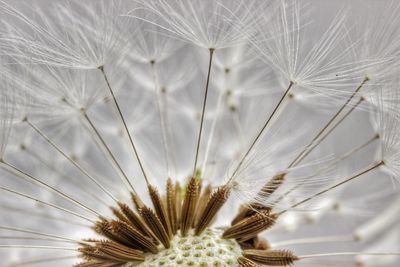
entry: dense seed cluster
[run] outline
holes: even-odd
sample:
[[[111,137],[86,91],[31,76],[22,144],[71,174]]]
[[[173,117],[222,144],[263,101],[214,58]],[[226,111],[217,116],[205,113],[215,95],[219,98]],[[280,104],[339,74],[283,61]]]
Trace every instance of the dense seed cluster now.
[[[115,219],[99,217],[93,228],[95,232],[107,239],[95,240],[83,240],[79,252],[84,260],[75,267],[118,266],[130,267],[135,266],[147,267],[170,266],[237,266],[237,264],[244,266],[250,262],[255,266],[266,263],[278,263],[284,266],[292,264],[297,258],[288,251],[276,251],[270,250],[268,243],[258,237],[259,233],[273,226],[278,218],[277,214],[272,213],[272,209],[249,204],[242,207],[231,226],[224,229],[213,229],[211,225],[219,211],[228,198],[230,191],[229,187],[222,186],[213,191],[210,185],[203,187],[201,178],[191,177],[185,189],[181,189],[178,182],[174,186],[169,178],[167,182],[165,195],[161,195],[158,189],[152,185],[148,186],[149,196],[152,201],[153,207],[146,206],[135,193],[131,194],[135,209],[130,208],[128,204],[118,202],[118,208],[111,206]]]

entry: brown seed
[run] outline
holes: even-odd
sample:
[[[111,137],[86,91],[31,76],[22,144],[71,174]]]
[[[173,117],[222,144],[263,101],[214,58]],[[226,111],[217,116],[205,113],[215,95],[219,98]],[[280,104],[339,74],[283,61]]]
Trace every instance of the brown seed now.
[[[198,224],[200,217],[202,214],[212,193],[212,187],[209,183],[203,191],[199,199],[198,204],[196,209],[197,211],[195,217],[194,224],[193,222],[193,227],[196,227]]]
[[[111,222],[103,218],[100,218],[100,221],[96,222],[94,229],[97,233],[111,240],[124,245],[126,246],[130,246],[131,245],[129,240],[124,237],[117,234],[113,231],[111,224]]]
[[[256,249],[265,250],[270,248],[270,246],[267,240],[260,238],[257,235],[256,237],[246,240],[242,242],[239,240],[237,240],[242,249]]]
[[[103,261],[97,260],[96,260],[91,260],[77,264],[73,266],[75,267],[116,267],[120,266],[125,263],[123,262]]]
[[[158,250],[156,244],[152,242],[152,240],[144,235],[139,231],[124,222],[120,221],[112,221],[111,224],[112,229],[114,233],[125,238],[130,241],[131,245],[131,246],[128,247],[132,247],[137,248],[144,251],[149,251],[155,254],[159,251]]]
[[[182,190],[179,182],[177,181],[175,184],[175,190],[176,208],[177,227],[179,230],[180,228],[181,217],[182,209]]]
[[[117,243],[116,242],[105,240],[107,241],[97,241],[94,246],[81,246],[78,250],[83,258],[89,261],[96,261],[117,262],[138,261],[144,261],[145,257],[143,252],[139,250],[133,249]]]
[[[229,187],[224,186],[220,186],[215,192],[211,194],[205,207],[203,211],[200,216],[198,224],[195,230],[195,235],[200,235],[209,225],[217,213],[226,201],[228,198],[230,191]]]
[[[238,260],[239,265],[243,267],[261,267],[260,265],[252,261],[251,260],[244,257],[239,257]]]
[[[197,203],[199,196],[199,184],[198,180],[194,177],[192,177],[189,182],[187,188],[185,196],[183,203],[181,214],[181,221],[180,226],[181,234],[182,236],[186,236],[188,232],[192,225],[195,215]]]
[[[170,238],[172,238],[172,232],[168,215],[166,208],[164,204],[163,200],[162,200],[157,188],[151,185],[148,185],[149,194],[153,204],[156,213],[169,237]]]
[[[159,241],[163,244],[165,248],[170,248],[170,239],[168,234],[165,230],[160,220],[157,216],[153,211],[153,210],[145,206],[143,206],[139,211],[142,217],[152,231],[157,237]]]
[[[174,235],[176,234],[178,229],[177,210],[177,203],[175,189],[172,182],[171,178],[167,178],[167,184],[166,193],[167,191],[166,198],[167,207],[169,222],[170,220],[171,230]]]
[[[134,227],[140,231],[147,236],[152,238],[157,244],[157,238],[153,232],[151,230],[145,223],[142,218],[127,205],[123,203],[119,202],[118,204],[123,214],[127,217],[130,222],[130,225]]]
[[[262,188],[258,194],[258,196],[264,199],[266,199],[270,197],[283,183],[285,179],[286,173],[282,173],[276,175],[265,184]]]
[[[97,250],[102,253],[111,260],[121,261],[144,261],[145,257],[143,252],[139,250],[133,249],[130,248],[111,241],[103,241],[96,245]]]
[[[132,192],[131,193],[131,198],[137,210],[138,210],[144,205],[140,198],[136,193]]]
[[[262,199],[264,200],[268,198],[281,186],[284,181],[286,174],[287,173],[283,173],[281,174],[275,175],[272,179],[267,182],[258,193],[258,198]],[[232,220],[231,224],[233,225],[247,217],[249,217],[257,212],[259,212],[263,210],[267,210],[272,208],[270,207],[256,203],[258,202],[255,202],[244,205],[242,205],[237,216]]]
[[[130,221],[129,220],[121,211],[114,207],[110,207],[110,208],[112,211],[115,217],[119,218],[118,219],[127,223],[130,224]]]
[[[264,211],[267,212],[269,212],[273,209],[270,207],[265,206],[255,203],[249,203],[251,204],[243,205],[240,207],[238,215],[232,220],[231,225],[233,225],[244,219],[249,217],[255,214],[256,213]]]
[[[243,256],[255,262],[266,265],[271,266],[289,266],[291,265],[296,261],[300,259],[291,252],[292,251],[284,250],[244,250],[242,253]]]
[[[251,216],[239,222],[225,230],[223,234],[223,238],[230,239],[240,239],[242,242],[257,236],[261,232],[268,229],[274,225],[278,216],[276,214],[272,214],[268,211],[262,211]]]

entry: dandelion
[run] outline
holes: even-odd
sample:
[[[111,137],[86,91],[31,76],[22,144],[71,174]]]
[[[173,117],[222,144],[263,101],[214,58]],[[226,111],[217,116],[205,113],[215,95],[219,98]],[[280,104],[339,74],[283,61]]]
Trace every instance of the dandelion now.
[[[334,11],[331,19],[318,17],[325,9],[300,1],[163,1],[102,1],[71,1],[27,6],[0,0],[2,30],[0,34],[0,211],[0,255],[5,266],[200,266],[324,266],[329,265],[396,266],[400,256],[398,203],[399,159],[399,85],[397,77],[398,22],[394,15],[399,6],[393,2],[381,14],[393,14],[383,21],[378,13],[376,23],[369,25],[362,22],[363,11],[349,4]]]

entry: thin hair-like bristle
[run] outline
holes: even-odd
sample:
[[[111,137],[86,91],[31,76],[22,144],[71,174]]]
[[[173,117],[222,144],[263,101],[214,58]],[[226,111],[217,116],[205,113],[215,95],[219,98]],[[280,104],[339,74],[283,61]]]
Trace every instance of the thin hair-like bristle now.
[[[247,240],[256,236],[261,232],[270,228],[275,224],[277,218],[277,214],[272,214],[268,211],[262,211],[242,220],[225,230],[223,234],[223,238],[228,239],[238,239],[241,241]]]
[[[187,187],[186,192],[183,203],[181,215],[181,221],[180,225],[181,235],[185,237],[188,233],[188,232],[192,225],[193,221],[195,217],[196,208],[199,196],[199,183],[197,178],[195,177],[191,177]]]
[[[256,250],[252,249],[250,250],[244,250],[242,253],[243,256],[251,260],[264,265],[273,266],[289,266],[293,264],[296,260],[300,259],[291,252],[292,251],[286,250]]]
[[[206,203],[206,204],[203,210],[198,212],[201,212],[198,223],[195,229],[195,233],[196,235],[200,235],[210,224],[214,218],[217,213],[224,204],[228,198],[230,192],[229,188],[225,186],[221,186],[213,193],[211,195]]]

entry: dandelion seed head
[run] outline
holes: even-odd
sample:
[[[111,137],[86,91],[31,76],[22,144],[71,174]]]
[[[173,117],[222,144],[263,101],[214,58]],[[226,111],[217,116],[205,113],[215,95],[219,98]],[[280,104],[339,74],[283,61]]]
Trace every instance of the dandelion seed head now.
[[[165,0],[137,1],[101,0],[57,2],[42,0],[29,4],[0,0],[0,256],[6,266],[72,266],[77,267],[114,266],[325,266],[330,264],[391,267],[397,264],[400,252],[398,236],[398,182],[399,178],[398,105],[398,3],[392,2],[383,8],[383,4],[331,3],[327,4],[311,1],[197,1]]]

